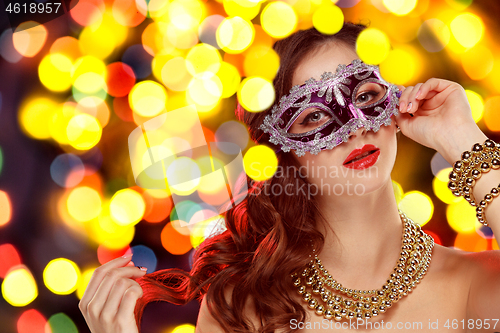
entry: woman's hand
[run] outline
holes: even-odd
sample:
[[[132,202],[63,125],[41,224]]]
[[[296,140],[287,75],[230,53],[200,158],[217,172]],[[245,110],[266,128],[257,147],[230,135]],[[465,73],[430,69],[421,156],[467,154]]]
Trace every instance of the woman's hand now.
[[[134,315],[134,311],[137,300],[142,296],[142,289],[138,283],[132,279],[141,277],[145,275],[145,270],[135,267],[131,261],[132,254],[115,259],[103,265],[96,269],[79,304],[80,309],[92,333],[137,333],[138,330]]]
[[[462,152],[469,149],[475,143],[479,141],[483,142],[487,138],[477,126],[472,117],[471,109],[464,90],[458,83],[441,79],[432,78],[425,82],[405,88],[399,87],[403,91],[400,100],[400,113],[396,118],[397,123],[404,135],[423,145],[438,151],[451,163],[459,158]]]

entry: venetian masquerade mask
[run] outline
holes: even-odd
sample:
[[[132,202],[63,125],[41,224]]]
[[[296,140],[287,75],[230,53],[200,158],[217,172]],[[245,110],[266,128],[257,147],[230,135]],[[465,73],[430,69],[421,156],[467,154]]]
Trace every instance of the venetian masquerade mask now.
[[[297,156],[302,156],[307,151],[315,155],[324,149],[331,149],[348,140],[350,133],[354,132],[361,127],[377,132],[382,125],[390,125],[391,121],[390,116],[398,114],[399,100],[401,93],[396,86],[385,81],[381,76],[377,66],[368,65],[357,59],[348,65],[339,65],[335,74],[328,72],[323,73],[319,82],[312,78],[308,80],[302,85],[293,86],[288,95],[282,97],[278,104],[273,107],[271,114],[266,116],[260,127],[263,131],[270,134],[270,142],[280,146],[281,151],[288,152],[293,148]]]

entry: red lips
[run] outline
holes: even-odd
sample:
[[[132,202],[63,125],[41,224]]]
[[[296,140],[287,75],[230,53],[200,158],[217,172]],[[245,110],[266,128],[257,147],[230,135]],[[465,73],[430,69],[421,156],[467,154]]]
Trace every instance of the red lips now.
[[[356,169],[360,170],[371,167],[377,161],[380,154],[380,149],[374,145],[368,144],[359,149],[356,149],[351,152],[342,164],[347,168]]]

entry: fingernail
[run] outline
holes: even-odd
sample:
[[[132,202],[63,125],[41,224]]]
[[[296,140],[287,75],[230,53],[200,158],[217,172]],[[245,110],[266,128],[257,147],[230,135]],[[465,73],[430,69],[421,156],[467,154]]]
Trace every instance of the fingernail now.
[[[419,90],[415,96],[416,100],[420,95],[421,91]]]
[[[139,266],[135,266],[138,268],[142,271],[147,271],[147,267]]]
[[[412,117],[413,117],[415,116],[411,113],[408,114]]]
[[[407,107],[407,112],[409,112],[411,110],[412,106],[412,102],[410,102]]]
[[[404,110],[405,103],[400,103],[400,109],[399,107],[400,111],[402,111]]]
[[[131,262],[130,260],[129,264],[128,262],[126,266],[135,266],[135,265],[132,260]]]
[[[122,256],[122,257],[126,259],[131,258],[132,257],[132,253],[129,253]]]

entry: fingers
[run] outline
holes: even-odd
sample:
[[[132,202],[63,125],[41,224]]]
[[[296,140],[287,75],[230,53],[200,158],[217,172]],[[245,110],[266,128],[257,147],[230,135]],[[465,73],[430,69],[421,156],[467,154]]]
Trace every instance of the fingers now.
[[[131,256],[114,259],[96,269],[80,302],[79,307],[87,322],[91,329],[98,321],[104,309],[106,309],[105,314],[107,319],[114,308],[115,315],[123,294],[136,282],[131,279],[144,276],[145,271],[133,266],[128,266],[131,262]]]
[[[405,89],[402,94],[399,100],[400,107],[399,109],[401,113],[410,113],[410,116],[418,107],[418,103],[415,99],[415,97],[420,88],[422,84],[423,83],[420,83],[415,86],[410,86]]]
[[[107,272],[115,268],[121,267],[127,265],[131,261],[132,255],[128,255],[130,256],[125,256],[117,258],[106,263],[96,269],[92,277],[80,302],[80,303],[86,305],[92,298]]]

